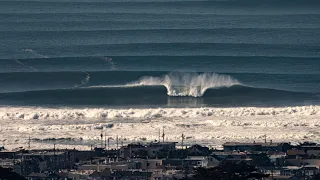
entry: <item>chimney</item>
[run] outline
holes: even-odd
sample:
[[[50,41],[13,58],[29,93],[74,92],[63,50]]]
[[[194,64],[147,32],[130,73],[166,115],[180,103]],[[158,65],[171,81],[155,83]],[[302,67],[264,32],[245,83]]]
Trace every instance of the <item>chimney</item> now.
[[[272,144],[272,140],[270,140],[270,146]]]

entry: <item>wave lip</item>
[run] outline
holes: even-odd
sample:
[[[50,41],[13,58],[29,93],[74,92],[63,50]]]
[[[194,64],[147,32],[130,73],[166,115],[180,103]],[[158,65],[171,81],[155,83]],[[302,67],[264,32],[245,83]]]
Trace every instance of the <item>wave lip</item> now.
[[[157,86],[161,85],[165,86],[167,90],[167,94],[170,96],[184,96],[199,97],[203,96],[207,89],[213,88],[230,87],[234,85],[241,85],[241,83],[231,77],[232,76],[213,73],[192,73],[172,72],[161,77],[157,77],[147,76],[140,78],[138,81],[128,84],[130,86]]]

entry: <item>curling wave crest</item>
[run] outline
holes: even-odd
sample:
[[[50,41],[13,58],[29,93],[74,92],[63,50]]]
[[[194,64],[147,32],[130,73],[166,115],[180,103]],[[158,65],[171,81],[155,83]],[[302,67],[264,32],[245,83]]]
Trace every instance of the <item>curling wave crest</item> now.
[[[136,82],[130,83],[129,86],[154,86],[161,85],[165,86],[167,90],[167,94],[170,96],[186,96],[199,97],[203,96],[207,89],[211,88],[230,87],[234,85],[240,85],[240,83],[235,79],[228,75],[224,75],[213,73],[189,73],[173,72],[168,74],[161,77],[157,77],[147,76],[141,78]]]
[[[289,115],[298,116],[320,115],[320,106],[299,106],[295,107],[267,108],[250,107],[238,108],[166,108],[144,109],[110,109],[96,108],[84,109],[56,108],[58,109],[50,108],[31,108],[24,107],[20,108],[16,107],[4,108],[0,108],[0,119],[5,120],[16,120],[21,119],[28,120],[32,120],[36,119],[41,120],[64,120],[87,119],[103,119],[126,118],[137,118],[141,119],[158,118],[192,118],[216,116],[229,117],[261,116],[285,116]]]

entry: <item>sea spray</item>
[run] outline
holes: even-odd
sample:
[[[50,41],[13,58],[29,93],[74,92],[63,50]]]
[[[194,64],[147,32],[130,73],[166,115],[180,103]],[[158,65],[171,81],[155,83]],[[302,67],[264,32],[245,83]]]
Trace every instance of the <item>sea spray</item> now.
[[[91,78],[89,73],[88,72],[84,72],[86,75],[86,77],[82,80],[80,84],[76,84],[75,83],[74,88],[83,86],[87,84],[90,80],[90,78]]]
[[[48,56],[41,54],[36,51],[32,49],[24,49],[24,51],[30,53],[36,57],[37,58],[50,58]]]
[[[109,65],[110,65],[110,69],[112,70],[116,70],[117,68],[116,69],[116,64],[113,60],[112,58],[106,57],[101,57],[101,59]]]
[[[146,76],[141,78],[136,82],[130,83],[129,85],[151,86],[162,85],[167,88],[167,94],[170,96],[184,96],[199,97],[203,96],[207,89],[212,88],[230,87],[234,85],[240,85],[240,83],[235,79],[228,75],[219,74],[213,73],[197,73],[175,72],[170,73],[163,76],[159,77]]]

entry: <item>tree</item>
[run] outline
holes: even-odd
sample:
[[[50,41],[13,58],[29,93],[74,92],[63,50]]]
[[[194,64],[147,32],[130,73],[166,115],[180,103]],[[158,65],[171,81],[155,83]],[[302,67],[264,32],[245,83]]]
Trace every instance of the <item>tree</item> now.
[[[11,172],[11,170],[7,168],[4,168],[0,167],[0,180],[26,180],[25,178],[14,172]]]
[[[320,173],[316,173],[318,174],[314,174],[311,178],[311,180],[320,180]]]
[[[259,167],[266,167],[271,166],[273,165],[270,160],[270,159],[266,153],[262,153],[258,154],[254,154],[251,156],[252,160],[252,164],[254,164],[258,166]]]
[[[165,150],[166,149],[164,149],[158,152],[156,156],[159,158],[163,158],[178,159],[184,159],[188,157],[189,156],[207,156],[211,154],[211,150],[210,152],[209,148],[200,146],[201,145],[194,145],[187,149]]]
[[[269,176],[258,172],[257,171],[258,169],[254,166],[243,161],[239,162],[227,161],[223,161],[219,166],[212,168],[197,168],[195,172],[195,174],[192,178],[192,179],[197,180],[250,180],[261,179]]]

